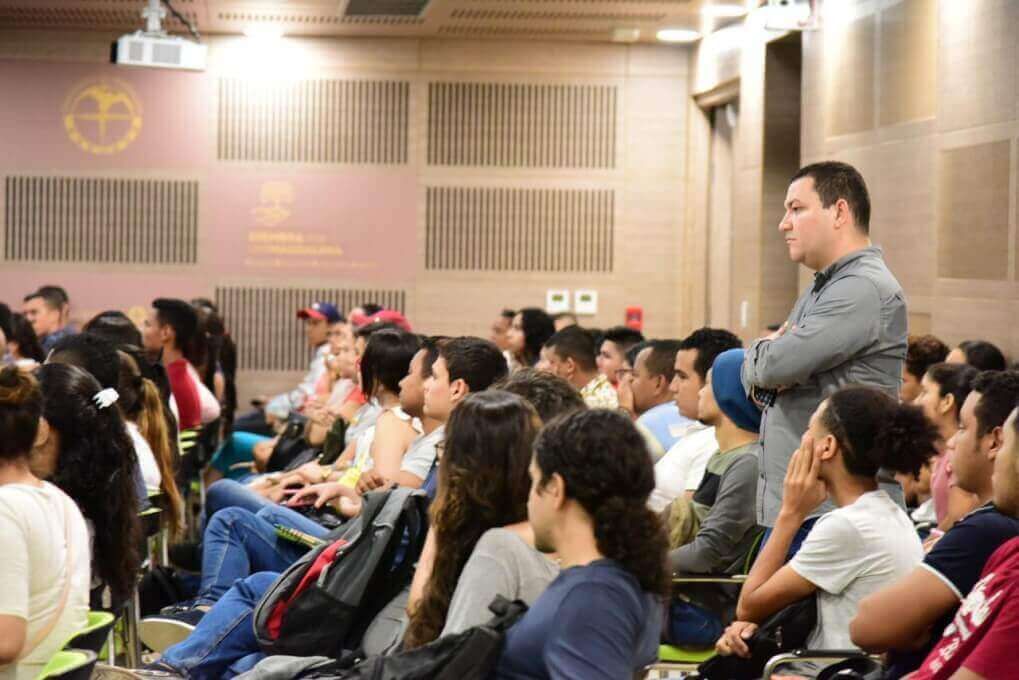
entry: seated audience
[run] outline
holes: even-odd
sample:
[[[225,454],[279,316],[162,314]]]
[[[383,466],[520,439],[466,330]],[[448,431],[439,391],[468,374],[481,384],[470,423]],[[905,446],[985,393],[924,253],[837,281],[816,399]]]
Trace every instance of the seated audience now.
[[[505,353],[507,353],[509,348],[508,341],[508,333],[513,320],[516,315],[516,311],[508,308],[502,310],[500,314],[491,324],[489,340]]]
[[[531,489],[526,510],[538,550],[557,553],[562,572],[536,600],[525,615],[507,633],[493,678],[574,678],[615,680],[632,677],[657,657],[662,618],[662,600],[670,585],[665,563],[666,538],[657,517],[645,507],[654,483],[654,472],[642,438],[624,414],[600,409],[565,416],[546,426],[536,440],[530,469]]]
[[[116,349],[109,343],[97,336],[87,333],[65,336],[53,347],[47,360],[47,364],[67,364],[82,368],[98,381],[102,389],[116,391],[120,384],[120,360]],[[151,451],[145,451],[145,442],[131,440],[136,468],[132,478],[139,505],[144,508],[148,503],[148,495],[145,482],[141,456],[151,455]],[[153,460],[147,460],[145,466],[153,464]],[[140,454],[136,446],[143,447]],[[131,431],[125,430],[129,437]],[[119,404],[115,409],[119,411]]]
[[[714,429],[718,450],[708,459],[705,474],[691,501],[682,496],[670,506],[670,568],[677,573],[744,573],[747,556],[760,532],[756,524],[756,494],[758,474],[760,410],[747,398],[740,379],[743,349],[731,349],[717,356],[700,393],[698,420]]]
[[[640,332],[625,326],[618,326],[609,329],[602,335],[602,339],[598,348],[596,361],[599,372],[603,375],[614,385],[618,385],[620,377],[619,372],[624,366],[626,353],[635,345],[644,341],[644,337]]]
[[[509,550],[526,567],[509,570],[505,592],[495,592],[508,597],[534,598],[554,576],[555,564],[536,562],[540,557],[526,553],[527,528],[520,526],[526,516],[528,480],[527,471],[533,437],[540,424],[533,408],[517,396],[494,391],[489,394],[466,394],[449,416],[442,465],[438,467],[438,490],[432,514],[432,528],[407,599],[410,616],[405,639],[408,646],[423,644],[446,632],[457,632],[453,624],[447,627],[448,616],[461,627],[486,617],[487,601],[482,612],[474,611],[475,603],[463,594],[455,609],[451,606],[457,583],[476,545],[489,529],[508,526],[514,535],[492,536],[486,542],[491,550],[505,556]],[[237,581],[199,622],[189,638],[165,651],[161,660],[151,667],[194,677],[219,678],[247,670],[263,658],[252,630],[251,612],[279,574],[262,572]],[[480,578],[476,570],[489,564],[481,559],[467,576],[473,584]],[[406,622],[397,621],[396,629],[402,629]],[[501,363],[501,354],[492,346]]]
[[[699,394],[705,383],[707,372],[719,354],[727,350],[741,347],[741,340],[728,330],[704,328],[695,331],[681,342],[676,355],[673,380],[670,387],[680,414],[692,422],[680,439],[655,465],[656,489],[651,493],[650,508],[659,513],[683,494],[690,498],[700,485],[708,459],[718,448],[713,429],[696,421],[698,414]]]
[[[49,426],[41,417],[43,408],[42,397],[35,379],[13,367],[0,368],[0,555],[0,656],[0,679],[29,680],[37,677],[52,655],[61,649],[67,639],[87,624],[90,584],[90,537],[82,514],[72,499],[56,486],[39,478],[33,471],[30,456],[37,439],[47,439]]]
[[[1002,455],[1005,431],[1004,422],[1019,399],[1019,373],[988,371],[978,376],[961,409],[959,430],[948,443],[949,454],[959,485],[975,493],[982,505],[957,523],[934,545],[921,564],[905,577],[864,600],[852,625],[852,641],[869,651],[892,651],[890,677],[899,677],[917,667],[952,621],[961,601],[977,582],[990,554],[1005,542],[1019,535],[1019,519],[994,505],[997,494],[995,487],[996,459]]]
[[[260,409],[237,418],[234,424],[235,429],[269,436],[273,435],[273,426],[286,420],[291,412],[299,412],[308,398],[314,395],[316,383],[326,370],[325,362],[329,349],[327,338],[328,327],[332,324],[344,321],[344,317],[333,304],[326,302],[316,302],[308,307],[298,310],[297,318],[303,320],[305,333],[309,346],[314,352],[308,371],[294,390],[271,397],[263,397],[258,400],[265,405]]]
[[[57,342],[75,332],[68,324],[69,318],[69,299],[65,290],[57,286],[44,286],[24,297],[23,311],[25,317],[31,326],[42,347],[43,351],[48,353]]]
[[[524,308],[517,312],[506,335],[507,349],[509,353],[508,364],[511,372],[523,367],[532,367],[540,360],[540,352],[545,343],[555,332],[554,323],[550,316],[540,309],[534,308]]]
[[[992,343],[980,340],[968,340],[961,343],[949,353],[945,361],[949,363],[968,364],[979,371],[990,370],[1004,371],[1007,367],[1004,355],[1000,349]]]
[[[935,336],[929,335],[916,336],[910,335],[908,339],[907,354],[902,371],[902,384],[900,388],[900,400],[906,403],[911,403],[918,397],[921,391],[921,380],[931,366],[938,363],[944,362],[949,352],[949,348]]]
[[[560,415],[587,408],[578,391],[566,381],[551,374],[533,369],[521,369],[496,383],[493,387],[522,396],[535,407],[541,420],[545,423]]]
[[[132,444],[116,403],[116,391],[103,388],[92,375],[77,366],[49,362],[38,370],[38,378],[43,398],[43,418],[49,427],[42,427],[34,445],[32,456],[33,473],[39,478],[51,481],[75,501],[87,521],[91,539],[92,609],[118,610],[133,591],[140,559],[138,552],[141,541],[139,506],[134,483],[137,463]]]
[[[169,528],[171,537],[179,536],[183,529],[183,500],[175,480],[176,452],[171,446],[172,433],[165,415],[158,388],[153,382],[141,374],[139,363],[145,360],[140,349],[136,347],[132,353],[122,350],[117,352],[120,362],[119,397],[117,403],[122,413],[138,459],[142,475],[148,488],[158,490],[165,496],[165,525]]]
[[[785,480],[781,509],[774,527],[743,585],[737,607],[737,621],[730,626],[715,646],[720,654],[749,655],[746,639],[755,632],[757,625],[783,608],[806,597],[817,597],[817,623],[806,644],[809,649],[853,649],[848,626],[863,598],[903,577],[921,561],[923,554],[918,536],[906,513],[878,484],[878,469],[916,473],[931,455],[938,434],[917,406],[900,404],[874,387],[843,387],[822,402],[814,413],[798,451],[793,454]],[[820,517],[791,561],[785,564],[788,551],[804,520],[829,497],[838,508]]]
[[[219,414],[218,402],[202,383],[196,369],[188,358],[193,355],[198,327],[197,313],[186,301],[174,299],[160,298],[155,300],[144,323],[143,342],[146,350],[157,356],[165,368],[172,392],[171,407],[175,414],[181,430],[192,430],[216,419]]]
[[[557,332],[571,326],[579,326],[579,322],[575,314],[567,312],[558,313],[553,316],[554,327]]]
[[[11,332],[7,337],[7,346],[6,350],[12,362],[30,362],[43,363],[46,355],[31,325],[23,314],[12,314],[11,319]]]
[[[931,467],[931,493],[937,529],[947,531],[953,524],[980,504],[975,496],[957,485],[953,475],[946,445],[955,435],[959,428],[960,410],[968,395],[978,371],[967,365],[942,363],[931,366],[921,381],[921,391],[916,401],[922,408],[926,416],[937,426],[940,436],[938,452]]]
[[[637,417],[635,424],[647,442],[654,462],[660,460],[676,443],[694,422],[680,414],[671,391],[671,385],[675,375],[674,364],[680,342],[673,340],[655,340],[637,354],[634,361],[628,389],[633,398],[633,407]]]
[[[1012,538],[1000,546],[988,559],[977,581],[957,609],[954,619],[916,673],[909,676],[912,680],[929,680],[1010,678],[1019,675],[1019,660],[1014,647],[1019,625],[1016,612],[1019,601],[1019,538]],[[998,511],[1013,517],[1019,515],[1019,423],[1014,409],[1003,427],[1002,445],[994,464],[994,505]]]
[[[13,320],[10,308],[5,303],[0,303],[0,367],[14,362],[14,358],[9,353],[7,346],[8,338],[13,335]]]
[[[544,370],[564,379],[578,389],[589,408],[618,409],[618,397],[615,390],[604,375],[597,371],[595,347],[594,339],[589,332],[577,326],[572,326],[556,333],[547,340],[541,350],[541,360],[536,367],[540,370]]]

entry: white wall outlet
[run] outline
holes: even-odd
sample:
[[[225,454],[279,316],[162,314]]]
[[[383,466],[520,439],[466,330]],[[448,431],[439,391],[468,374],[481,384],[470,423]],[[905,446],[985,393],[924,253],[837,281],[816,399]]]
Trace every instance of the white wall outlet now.
[[[595,290],[576,290],[574,294],[574,313],[582,315],[593,315],[597,314],[598,308],[598,292]]]
[[[567,289],[548,289],[546,295],[546,312],[549,314],[565,313],[570,311],[570,291]]]

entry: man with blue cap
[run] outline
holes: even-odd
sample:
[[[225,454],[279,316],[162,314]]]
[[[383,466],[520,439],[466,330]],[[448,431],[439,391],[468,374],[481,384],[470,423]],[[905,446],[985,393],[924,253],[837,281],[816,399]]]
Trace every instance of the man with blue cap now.
[[[704,477],[688,506],[691,511],[684,513],[679,507],[686,499],[675,502],[670,512],[673,545],[669,557],[671,568],[678,573],[743,573],[747,556],[760,531],[756,521],[755,505],[759,457],[758,431],[761,417],[760,409],[747,397],[739,377],[745,350],[732,348],[716,358],[699,395],[698,420],[714,429],[719,448],[708,461]],[[676,531],[677,521],[685,515],[686,530]]]

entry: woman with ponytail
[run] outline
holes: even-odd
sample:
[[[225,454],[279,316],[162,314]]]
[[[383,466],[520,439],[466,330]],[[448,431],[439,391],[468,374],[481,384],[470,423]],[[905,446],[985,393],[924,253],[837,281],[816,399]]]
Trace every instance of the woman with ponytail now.
[[[89,537],[83,517],[73,500],[57,487],[40,479],[32,470],[30,454],[37,440],[49,438],[49,427],[42,418],[42,397],[36,380],[14,367],[0,369],[0,556],[0,680],[26,680],[37,677],[45,664],[72,633],[86,625],[89,600]]]
[[[67,364],[45,364],[37,372],[43,399],[43,417],[47,424],[46,437],[37,438],[32,458],[33,470],[37,476],[50,480],[75,501],[86,519],[93,537],[92,557],[93,603],[94,608],[117,609],[131,594],[140,561],[141,532],[138,515],[139,503],[135,490],[136,455],[119,409],[115,406],[118,394],[113,388],[102,389],[94,377],[83,369]]]
[[[901,404],[883,392],[870,387],[850,386],[836,392],[818,406],[786,473],[781,509],[773,530],[742,588],[735,621],[715,646],[721,654],[749,655],[747,641],[759,623],[793,602],[809,597],[817,597],[817,624],[806,644],[811,649],[853,649],[849,626],[863,598],[908,574],[924,558],[920,541],[909,517],[877,484],[879,468],[914,476],[935,452],[939,433],[918,406]],[[829,497],[838,507],[818,520],[791,561],[784,563],[793,538],[807,517]]]
[[[150,380],[142,376],[139,363],[144,360],[140,348],[135,348],[134,352],[127,348],[117,351],[120,363],[119,405],[135,449],[146,485],[150,488],[157,488],[165,495],[168,505],[165,517],[166,525],[173,537],[179,536],[182,529],[183,511],[183,501],[175,480],[176,455],[171,445],[171,434],[158,387]]]
[[[521,620],[509,630],[493,678],[583,678],[587,680],[614,680],[631,677],[657,658],[662,619],[662,601],[671,584],[666,564],[667,539],[656,515],[647,508],[648,497],[655,485],[653,465],[644,440],[628,417],[614,411],[594,410],[570,414],[547,425],[536,441],[530,471],[532,483],[527,507],[537,549],[558,554],[562,571]]]

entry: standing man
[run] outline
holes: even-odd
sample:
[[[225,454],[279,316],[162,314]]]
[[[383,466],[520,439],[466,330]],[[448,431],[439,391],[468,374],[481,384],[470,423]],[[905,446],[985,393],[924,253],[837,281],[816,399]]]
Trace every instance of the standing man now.
[[[785,203],[785,214],[779,226],[788,247],[790,259],[815,272],[813,285],[800,296],[783,328],[751,344],[741,371],[744,387],[764,408],[761,430],[763,449],[757,498],[758,522],[772,527],[780,509],[785,472],[813,413],[821,401],[840,387],[850,383],[870,385],[898,398],[907,344],[907,311],[903,290],[885,264],[881,249],[872,245],[869,236],[870,201],[864,179],[854,167],[841,162],[823,162],[802,167],[791,180]],[[814,518],[833,508],[827,501],[814,512]],[[894,483],[890,475],[881,474],[879,480]],[[900,488],[894,498],[902,499]]]

